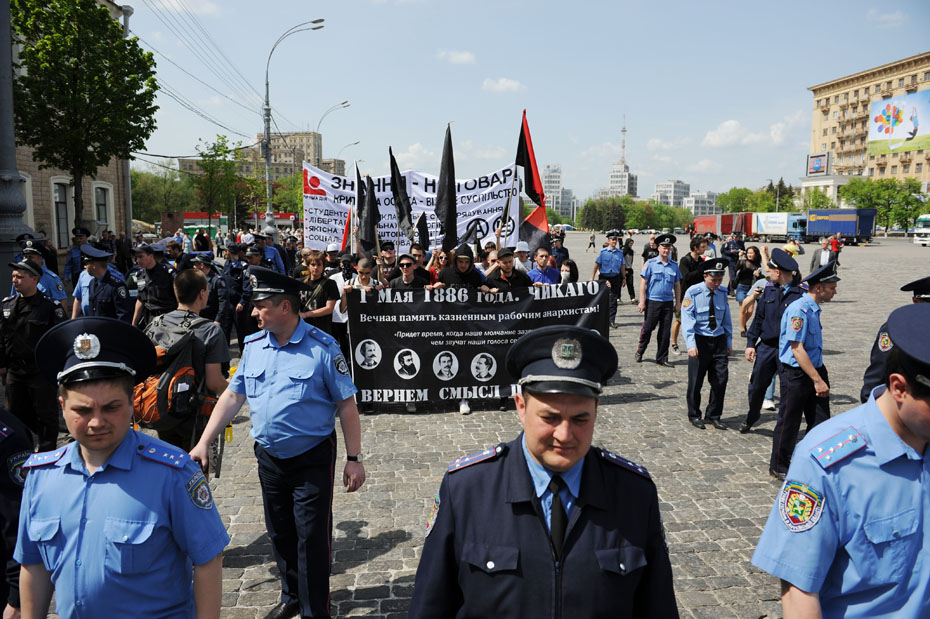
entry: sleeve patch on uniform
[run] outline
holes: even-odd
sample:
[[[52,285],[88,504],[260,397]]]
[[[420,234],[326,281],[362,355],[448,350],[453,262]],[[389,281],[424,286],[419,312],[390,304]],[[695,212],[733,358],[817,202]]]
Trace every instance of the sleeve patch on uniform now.
[[[687,308],[691,306],[692,302],[691,298],[686,296],[682,302],[682,306],[683,308]]]
[[[127,296],[127,291],[125,287],[121,286],[117,288],[117,295],[121,298],[126,298]]]
[[[56,287],[58,291],[64,291],[64,287],[62,282],[60,280],[56,282]]]
[[[795,332],[799,332],[803,326],[804,322],[803,318],[799,316],[791,317],[791,327]]]
[[[458,458],[449,465],[448,472],[454,472],[475,464],[494,458],[502,452],[503,447],[499,445],[496,447],[490,447],[484,450]]]
[[[210,488],[202,471],[198,470],[188,481],[186,485],[187,491],[194,505],[199,508],[207,510],[212,509],[213,505],[213,500]]]
[[[440,497],[438,491],[435,496],[434,503],[429,516],[426,528],[426,536],[430,536],[429,535],[433,529],[433,527],[435,520],[438,515],[440,504]]]
[[[879,350],[882,352],[889,352],[893,348],[893,344],[889,335],[888,332],[883,330],[879,333],[878,344]]]
[[[65,317],[64,311],[62,307],[58,306],[55,311],[55,314],[57,318],[62,319]]]
[[[807,485],[794,481],[786,481],[778,498],[779,511],[783,521],[788,529],[793,532],[802,532],[813,528],[821,517],[825,499],[821,493]]]
[[[334,358],[334,362],[337,372],[342,375],[349,375],[349,368],[344,356],[340,353]]]
[[[28,470],[23,467],[33,453],[28,451],[23,451],[9,456],[6,461],[7,468],[11,481],[19,487],[23,487]]]
[[[644,477],[651,480],[651,476],[645,468],[610,451],[601,448],[599,451],[602,458],[607,461],[619,466]]]

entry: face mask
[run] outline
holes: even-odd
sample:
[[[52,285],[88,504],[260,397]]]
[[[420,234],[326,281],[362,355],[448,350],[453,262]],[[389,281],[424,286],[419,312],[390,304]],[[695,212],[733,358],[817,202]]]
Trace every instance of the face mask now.
[[[565,271],[561,271],[561,283],[568,283],[570,272]]]

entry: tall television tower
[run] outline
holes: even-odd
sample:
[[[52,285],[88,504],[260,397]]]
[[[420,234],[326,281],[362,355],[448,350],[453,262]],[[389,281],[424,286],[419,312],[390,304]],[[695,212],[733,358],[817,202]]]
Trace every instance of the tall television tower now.
[[[621,165],[625,165],[625,146],[626,136],[627,130],[625,120],[625,113],[623,119],[623,125],[621,131],[621,156],[620,161]]]

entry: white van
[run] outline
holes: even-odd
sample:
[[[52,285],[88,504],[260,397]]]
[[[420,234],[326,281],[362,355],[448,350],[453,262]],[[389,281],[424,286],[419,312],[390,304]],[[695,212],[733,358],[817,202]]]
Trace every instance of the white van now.
[[[930,245],[930,214],[924,214],[919,216],[916,222],[914,234],[914,243],[925,246]]]

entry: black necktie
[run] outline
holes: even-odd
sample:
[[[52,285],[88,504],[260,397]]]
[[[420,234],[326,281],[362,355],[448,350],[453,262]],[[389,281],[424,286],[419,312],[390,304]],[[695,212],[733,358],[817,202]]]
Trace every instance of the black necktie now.
[[[561,501],[560,492],[564,486],[564,482],[559,475],[554,475],[551,480],[548,489],[552,493],[551,514],[551,529],[550,534],[557,557],[561,557],[566,527],[567,527],[567,517]]]
[[[714,291],[709,291],[709,327],[711,331],[716,330],[717,326],[716,312],[715,308],[714,297]]]

